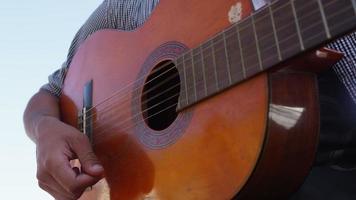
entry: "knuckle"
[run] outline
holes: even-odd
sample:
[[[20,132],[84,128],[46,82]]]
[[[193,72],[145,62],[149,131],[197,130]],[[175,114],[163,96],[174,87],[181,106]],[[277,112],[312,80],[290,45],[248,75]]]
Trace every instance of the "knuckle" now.
[[[51,169],[53,166],[55,162],[55,160],[53,159],[50,158],[52,157],[47,157],[43,159],[42,164],[45,169]]]
[[[47,184],[46,186],[43,182],[39,181],[38,182],[38,186],[43,190],[47,192],[50,192],[47,186]]]
[[[47,175],[46,171],[43,167],[39,166],[37,168],[36,176],[37,180],[41,182],[45,182],[46,180]]]
[[[51,160],[48,158],[44,159],[43,159],[42,163],[41,163],[44,169],[48,169],[51,165]]]
[[[72,146],[74,146],[81,145],[86,138],[85,138],[83,134],[74,133],[69,136],[68,137],[68,143]]]
[[[43,181],[44,177],[44,173],[42,171],[38,170],[36,174],[36,176],[37,180],[42,181]]]
[[[44,184],[40,181],[38,181],[38,186],[43,190],[45,190],[45,188]]]
[[[66,163],[63,161],[58,160],[57,158],[53,156],[54,157],[49,157],[45,159],[44,158],[43,164],[43,168],[45,168],[41,171],[45,171],[46,170],[50,172],[50,173],[54,171],[54,170],[58,170],[64,166],[65,166]]]
[[[89,151],[85,153],[83,159],[85,160],[83,161],[90,162],[97,162],[97,159],[93,151]]]

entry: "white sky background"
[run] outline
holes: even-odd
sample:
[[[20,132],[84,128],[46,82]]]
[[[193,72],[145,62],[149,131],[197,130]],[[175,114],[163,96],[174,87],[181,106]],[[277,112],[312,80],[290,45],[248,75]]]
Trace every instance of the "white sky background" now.
[[[19,199],[40,200],[52,199],[50,196],[40,190],[37,185],[37,181],[35,177],[36,170],[35,155],[35,145],[27,137],[24,132],[22,121],[22,114],[28,100],[39,88],[43,84],[47,81],[47,76],[61,65],[65,59],[69,45],[75,33],[93,11],[101,2],[101,0],[63,0],[59,1],[49,0],[0,0],[0,128],[0,189],[1,199],[8,199],[15,200]]]

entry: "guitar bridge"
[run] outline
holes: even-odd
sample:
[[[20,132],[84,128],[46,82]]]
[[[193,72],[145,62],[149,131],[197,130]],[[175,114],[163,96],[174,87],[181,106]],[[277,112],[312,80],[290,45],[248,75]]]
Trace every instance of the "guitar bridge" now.
[[[78,124],[77,122],[78,129],[86,135],[91,143],[92,143],[93,137],[92,139],[93,125],[93,119],[92,102],[93,86],[93,82],[92,80],[85,84],[83,92],[83,107],[78,113]]]

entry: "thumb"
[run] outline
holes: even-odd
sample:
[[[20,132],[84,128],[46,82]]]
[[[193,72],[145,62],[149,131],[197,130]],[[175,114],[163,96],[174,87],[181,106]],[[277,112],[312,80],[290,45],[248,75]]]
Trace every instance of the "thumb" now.
[[[99,176],[103,174],[104,170],[102,166],[93,151],[89,141],[87,137],[85,135],[81,135],[76,138],[76,142],[71,142],[71,147],[72,149],[78,157],[79,160],[81,164],[82,170],[85,173],[92,176]]]

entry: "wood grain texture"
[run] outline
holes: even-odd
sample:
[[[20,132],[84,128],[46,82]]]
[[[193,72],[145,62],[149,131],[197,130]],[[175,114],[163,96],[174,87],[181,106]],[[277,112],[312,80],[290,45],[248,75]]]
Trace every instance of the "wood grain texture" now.
[[[183,135],[173,144],[165,148],[154,150],[142,144],[135,134],[133,128],[135,124],[130,120],[135,113],[132,113],[132,100],[135,88],[129,85],[136,80],[143,64],[153,50],[162,44],[171,41],[179,41],[191,49],[229,25],[228,14],[231,6],[236,4],[237,0],[211,0],[207,1],[193,0],[161,0],[150,18],[143,26],[132,32],[124,32],[109,30],[99,31],[86,40],[80,47],[73,60],[65,80],[63,93],[60,99],[62,118],[66,123],[76,126],[76,116],[82,105],[82,90],[85,83],[90,80],[94,80],[94,106],[121,90],[118,96],[95,108],[96,112],[93,137],[94,149],[105,169],[106,178],[83,195],[81,199],[178,199],[231,199],[243,188],[254,171],[265,143],[269,104],[268,74],[261,74],[181,112],[179,115],[191,114],[192,118],[187,122],[178,117],[172,126],[188,123]],[[246,0],[242,2],[243,15],[247,16],[251,11],[250,3]],[[169,134],[166,129],[156,134]]]
[[[236,199],[287,199],[301,185],[309,172],[314,160],[318,142],[319,124],[319,109],[316,79],[315,75],[307,72],[292,72],[283,72],[271,73],[269,76],[270,95],[268,131],[261,156],[257,166],[253,174],[243,190],[237,195]]]

